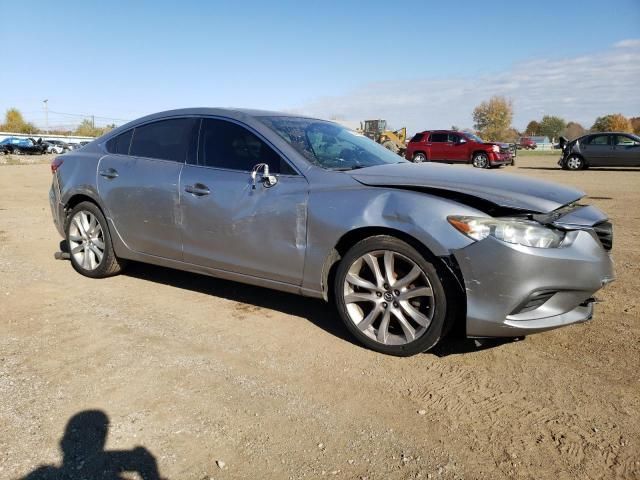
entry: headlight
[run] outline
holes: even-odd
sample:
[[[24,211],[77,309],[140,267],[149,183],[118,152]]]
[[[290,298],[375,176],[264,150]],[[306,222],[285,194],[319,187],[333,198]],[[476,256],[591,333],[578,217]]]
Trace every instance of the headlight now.
[[[497,145],[493,145],[492,148],[493,152],[498,153],[500,152],[500,147]]]
[[[469,237],[478,241],[490,236],[505,242],[531,247],[544,248],[558,248],[564,238],[564,233],[558,230],[545,227],[536,222],[514,218],[504,218],[500,219],[487,217],[449,216],[447,218],[450,224],[459,231]]]

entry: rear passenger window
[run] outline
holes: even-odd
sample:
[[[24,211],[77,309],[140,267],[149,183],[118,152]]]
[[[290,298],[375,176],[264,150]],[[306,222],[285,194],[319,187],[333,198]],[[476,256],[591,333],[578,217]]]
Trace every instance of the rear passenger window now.
[[[125,155],[128,155],[132,136],[133,130],[128,131],[108,140],[106,144],[106,148],[109,153]],[[57,141],[55,144],[58,145]]]
[[[591,138],[589,142],[590,145],[607,145],[608,143],[609,135],[598,135],[591,137]]]
[[[200,132],[199,151],[199,165],[220,168],[243,171],[251,171],[256,164],[263,163],[269,164],[270,173],[297,174],[277,152],[254,134],[245,128],[237,124],[223,120],[213,119],[203,119]]]
[[[432,133],[429,141],[438,143],[447,142],[448,140],[448,134],[446,133]]]
[[[195,149],[195,127],[197,119],[193,118],[178,118],[158,121],[135,128],[133,139],[131,144],[130,155],[135,156],[153,158],[181,162],[185,162],[188,154],[190,150]]]

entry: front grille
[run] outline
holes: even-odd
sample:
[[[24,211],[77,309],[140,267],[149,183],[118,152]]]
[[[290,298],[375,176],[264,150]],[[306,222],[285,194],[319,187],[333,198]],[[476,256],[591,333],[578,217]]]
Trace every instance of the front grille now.
[[[534,293],[528,298],[527,302],[523,304],[514,310],[511,315],[527,312],[534,310],[541,306],[548,301],[551,297],[557,293],[556,291],[539,291]]]
[[[611,223],[607,221],[594,225],[593,229],[598,237],[598,238],[604,249],[608,251],[612,249],[613,239],[613,227]]]

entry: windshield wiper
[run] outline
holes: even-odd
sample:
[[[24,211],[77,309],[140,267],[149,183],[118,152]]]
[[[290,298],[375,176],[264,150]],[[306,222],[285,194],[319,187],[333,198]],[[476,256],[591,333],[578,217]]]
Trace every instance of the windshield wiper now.
[[[368,166],[360,165],[352,165],[354,166],[346,167],[342,167],[330,169],[333,171],[348,171],[360,169],[365,168],[369,167]]]

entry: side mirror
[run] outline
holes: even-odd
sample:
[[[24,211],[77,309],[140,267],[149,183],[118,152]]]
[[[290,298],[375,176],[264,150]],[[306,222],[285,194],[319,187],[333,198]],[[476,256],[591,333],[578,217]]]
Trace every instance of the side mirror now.
[[[251,174],[252,184],[252,189],[256,189],[256,183],[259,172],[262,171],[262,173],[260,176],[260,180],[265,188],[269,188],[276,185],[278,181],[277,177],[273,175],[270,175],[268,163],[261,163],[254,166]]]

